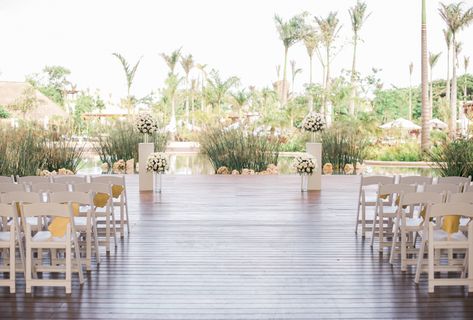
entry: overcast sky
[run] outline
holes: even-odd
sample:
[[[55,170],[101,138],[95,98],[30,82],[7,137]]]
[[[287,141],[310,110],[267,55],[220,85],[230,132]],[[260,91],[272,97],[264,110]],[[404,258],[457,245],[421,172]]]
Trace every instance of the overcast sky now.
[[[303,11],[309,11],[312,15],[325,16],[331,11],[338,11],[343,26],[337,44],[344,47],[334,62],[334,75],[351,66],[351,31],[348,8],[355,4],[356,0],[232,0],[174,0],[160,1],[128,0],[124,1],[110,0],[0,0],[0,25],[2,44],[0,52],[0,80],[22,81],[27,74],[40,71],[45,65],[63,65],[72,71],[71,79],[81,88],[100,89],[103,95],[113,93],[114,98],[124,95],[126,91],[124,76],[118,60],[110,55],[114,52],[122,53],[131,63],[143,56],[132,91],[139,97],[161,87],[168,70],[159,53],[166,52],[182,47],[184,53],[192,53],[196,62],[206,64],[218,70],[225,76],[235,75],[240,77],[244,86],[255,85],[259,87],[268,86],[276,79],[276,65],[283,63],[283,48],[276,32],[273,18],[275,13],[287,18]],[[414,80],[417,84],[420,79],[420,0],[366,0],[371,15],[362,30],[358,62],[359,70],[365,75],[374,67],[383,69],[380,76],[388,88],[391,84],[398,86],[408,85],[409,79],[408,65],[412,61],[414,65]],[[439,2],[427,0],[428,10],[428,31],[430,52],[444,51],[439,64],[434,70],[434,78],[445,77],[446,70],[446,54],[442,30],[444,23],[438,15]],[[304,47],[300,44],[290,49],[289,55],[304,71],[295,82],[298,87],[308,80],[308,58]],[[473,26],[460,33],[459,40],[463,42],[462,60],[464,55],[473,55]],[[318,81],[322,78],[319,63],[314,63],[314,78]],[[473,0],[464,0],[466,5],[473,6]]]

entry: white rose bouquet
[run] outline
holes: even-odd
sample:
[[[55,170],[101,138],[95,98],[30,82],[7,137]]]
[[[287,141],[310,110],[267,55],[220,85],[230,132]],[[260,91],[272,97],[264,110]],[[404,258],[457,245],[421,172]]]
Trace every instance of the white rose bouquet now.
[[[148,139],[148,135],[150,135],[154,133],[158,130],[158,126],[156,121],[152,115],[148,113],[141,113],[137,115],[136,122],[136,127],[139,132],[143,134],[144,134],[145,139],[146,143]]]
[[[298,174],[306,174],[311,175],[316,171],[317,163],[316,159],[310,155],[309,154],[305,154],[295,158],[294,162],[294,166]]]
[[[302,123],[302,129],[309,132],[314,133],[321,131],[325,128],[325,122],[322,114],[313,112],[310,112],[304,119]]]
[[[169,168],[169,162],[167,157],[165,153],[159,152],[155,153],[151,153],[148,158],[147,160],[147,164],[146,168],[148,172],[165,173]]]

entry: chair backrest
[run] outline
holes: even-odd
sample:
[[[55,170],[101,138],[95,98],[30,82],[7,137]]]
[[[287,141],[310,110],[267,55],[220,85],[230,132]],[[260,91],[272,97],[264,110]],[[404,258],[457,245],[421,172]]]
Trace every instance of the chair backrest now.
[[[390,184],[394,184],[395,182],[395,176],[363,176],[362,174],[361,179],[361,186],[380,185]]]
[[[466,192],[464,193],[454,193],[450,194],[448,198],[448,202],[455,202],[472,203],[473,205],[473,192]]]
[[[70,185],[82,183],[86,183],[87,181],[87,176],[69,175],[56,175],[58,176],[53,176],[53,182],[55,183],[70,184]]]
[[[99,176],[91,176],[90,178],[90,182],[93,183],[102,183],[114,185],[119,185],[125,187],[126,187],[125,178],[125,176],[121,175],[101,175]]]
[[[400,176],[399,181],[400,184],[406,184],[429,185],[433,183],[433,179],[432,177],[418,176]]]
[[[444,202],[445,194],[441,193],[431,192],[415,192],[411,193],[402,193],[400,197],[400,206],[418,205],[422,204],[423,205],[435,204]]]
[[[12,191],[14,192],[9,192],[1,194],[1,202],[9,204],[14,203],[41,203],[42,201],[41,195],[38,193],[22,191]]]
[[[34,192],[46,192],[50,193],[53,192],[68,191],[69,189],[67,184],[46,182],[48,183],[37,183],[32,185],[31,187],[31,191]]]
[[[30,185],[37,183],[42,183],[51,182],[51,178],[48,176],[25,176],[21,177],[17,176],[17,181],[18,183],[22,183]]]
[[[13,176],[0,176],[0,183],[13,183],[14,181]]]
[[[473,204],[461,202],[451,202],[447,203],[434,204],[428,207],[427,213],[427,217],[435,218],[447,215],[458,215],[466,217],[473,218]]]
[[[73,185],[73,190],[79,192],[86,192],[101,193],[105,193],[109,195],[113,194],[112,193],[112,187],[110,184],[102,183],[98,183],[92,182],[94,183],[85,183]]]
[[[15,206],[11,204],[1,203],[0,204],[0,217],[7,218],[14,218],[18,215],[16,214],[17,212]]]
[[[425,185],[424,188],[424,192],[428,192],[447,193],[447,192],[452,193],[459,193],[461,190],[461,185],[459,184],[445,183],[440,184]]]
[[[17,191],[26,191],[25,188],[26,187],[22,184],[18,184],[10,182],[11,183],[0,183],[0,194],[3,193]]]
[[[437,180],[437,184],[449,183],[458,185],[461,184],[470,183],[471,181],[471,176],[469,177],[452,176],[449,176],[445,177],[438,177]]]
[[[387,184],[385,185],[380,185],[379,188],[379,192],[378,190],[379,195],[391,195],[395,194],[399,195],[403,193],[413,193],[415,192],[417,187],[416,185],[402,184]]]
[[[72,217],[72,208],[70,204],[50,203],[35,203],[31,204],[21,204],[21,212],[25,218],[30,217],[48,216],[57,217],[68,217],[66,218]]]
[[[49,201],[52,203],[66,203],[70,202],[77,203],[80,205],[93,205],[93,197],[92,192],[80,192],[76,191],[72,192],[65,191],[62,191],[58,192],[53,192],[49,194]]]

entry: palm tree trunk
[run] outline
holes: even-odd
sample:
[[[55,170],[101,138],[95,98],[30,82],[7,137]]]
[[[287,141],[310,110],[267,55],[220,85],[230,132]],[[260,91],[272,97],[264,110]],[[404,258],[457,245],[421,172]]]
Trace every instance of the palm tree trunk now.
[[[431,109],[429,104],[428,89],[428,60],[427,37],[426,14],[426,6],[425,1],[427,0],[422,0],[422,23],[421,27],[422,55],[421,68],[422,78],[422,120],[421,149],[425,152],[430,149],[430,125]]]
[[[355,114],[355,108],[356,88],[355,82],[356,66],[356,62],[357,42],[357,35],[355,34],[352,63],[351,78],[351,92],[349,110],[350,115],[354,116]]]
[[[412,120],[412,76],[410,73],[409,82],[409,96],[408,113],[408,119],[411,120]]]
[[[185,83],[186,91],[185,109],[186,115],[186,122],[189,123],[189,88],[189,84],[188,73],[186,73]]]
[[[325,91],[324,98],[326,123],[328,127],[330,127],[332,123],[332,106],[329,97],[329,92],[331,84],[330,83],[330,46],[327,46],[326,51],[326,70]]]
[[[445,96],[447,101],[450,102],[451,96],[451,91],[450,70],[450,53],[451,49],[450,46],[448,46],[447,51],[447,70],[446,89],[446,96]]]
[[[455,33],[453,33],[452,38],[452,44],[453,42],[452,51],[452,78],[451,85],[450,108],[451,114],[450,123],[450,135],[453,139],[456,135],[457,127],[457,89],[456,66],[456,56]]]
[[[313,80],[313,71],[312,73],[313,65],[313,55],[309,55],[309,88],[313,87],[312,86]],[[309,89],[308,105],[309,103],[309,112],[312,112],[313,110],[313,97]]]
[[[287,65],[288,51],[288,47],[285,47],[284,58],[283,77],[282,85],[281,86],[281,105],[285,105],[287,101],[286,89],[287,71]]]
[[[433,86],[432,67],[431,66],[430,71],[429,78],[430,76],[429,86],[429,102],[431,113],[430,119],[431,118],[432,120],[433,114]]]

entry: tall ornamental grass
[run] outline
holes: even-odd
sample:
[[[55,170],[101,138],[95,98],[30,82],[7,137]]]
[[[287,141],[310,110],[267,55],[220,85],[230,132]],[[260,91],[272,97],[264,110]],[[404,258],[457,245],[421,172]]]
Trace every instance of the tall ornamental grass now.
[[[18,175],[22,176],[29,175],[36,175],[38,171],[46,169],[50,171],[57,170],[64,168],[76,172],[81,165],[84,146],[83,144],[72,140],[71,136],[68,136],[66,127],[57,126],[50,130],[45,130],[37,125],[24,123],[16,129],[6,125],[0,126],[0,132],[2,139],[0,139],[0,175]]]
[[[116,121],[114,124],[101,127],[96,133],[95,150],[99,156],[102,163],[107,163],[111,167],[117,161],[122,159],[126,161],[132,159],[136,162],[138,161],[138,144],[144,141],[144,139],[142,134],[138,132],[133,123],[126,121]],[[155,152],[165,152],[169,137],[167,133],[156,132],[149,137],[149,142],[155,144]]]
[[[219,167],[227,167],[230,171],[237,170],[240,172],[244,169],[251,169],[256,172],[260,172],[266,170],[269,164],[277,165],[279,153],[280,144],[279,140],[274,137],[260,134],[254,134],[250,131],[239,128],[235,129],[213,128],[206,128],[199,136],[199,140],[201,153],[208,157],[216,173]]]
[[[333,124],[330,128],[325,129],[321,134],[322,148],[322,160],[323,164],[327,163],[331,163],[333,166],[334,173],[342,174],[346,164],[352,164],[356,170],[356,163],[362,163],[364,159],[365,150],[368,145],[368,140],[366,134],[356,126],[343,122]]]
[[[462,176],[464,177],[473,176],[473,139],[457,139],[443,144],[431,152],[428,156],[428,160],[432,162],[434,171],[440,176]]]

